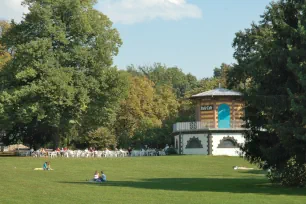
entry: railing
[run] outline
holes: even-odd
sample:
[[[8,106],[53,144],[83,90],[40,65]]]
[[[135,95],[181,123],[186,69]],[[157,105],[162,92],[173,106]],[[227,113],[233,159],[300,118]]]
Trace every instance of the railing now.
[[[212,129],[238,129],[245,128],[242,126],[246,123],[244,121],[238,120],[234,120],[230,121],[224,121],[226,122],[220,121],[219,127],[220,125],[220,128],[218,127],[218,123],[216,128],[215,125],[214,121],[208,121],[202,122],[204,121],[198,122],[180,122],[173,125],[173,132],[186,131],[201,130]]]

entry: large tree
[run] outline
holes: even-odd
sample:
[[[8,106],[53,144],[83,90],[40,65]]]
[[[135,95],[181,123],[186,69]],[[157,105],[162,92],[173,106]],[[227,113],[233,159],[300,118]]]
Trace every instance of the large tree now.
[[[251,129],[246,134],[246,142],[243,148],[246,158],[250,161],[256,163],[265,168],[271,168],[273,172],[273,178],[278,177],[284,185],[305,185],[306,143],[306,96],[306,6],[305,1],[295,0],[282,0],[280,1],[271,3],[264,14],[260,23],[258,24],[253,23],[251,28],[238,32],[234,41],[236,64],[229,74],[229,78],[230,84],[244,92],[246,101],[246,115],[247,127]]]
[[[144,76],[133,76],[130,74],[126,76],[129,80],[129,92],[126,98],[121,101],[120,111],[117,116],[116,125],[116,134],[119,140],[119,144],[122,146],[126,146],[130,144],[132,140],[141,143],[148,143],[148,141],[156,143],[163,143],[166,141],[161,141],[153,134],[148,134],[153,132],[151,130],[160,130],[165,120],[176,116],[178,109],[178,102],[171,86],[163,85],[155,86],[153,82]],[[167,131],[165,134],[170,135]]]
[[[135,67],[132,65],[127,68],[128,72],[136,76],[145,76],[149,79],[154,82],[154,86],[157,91],[160,89],[159,87],[167,86],[168,88],[172,88],[174,93],[176,94],[176,98],[178,103],[179,103],[178,114],[175,118],[167,118],[167,121],[164,121],[164,124],[168,124],[173,123],[179,121],[187,121],[194,120],[194,108],[192,104],[188,99],[189,96],[196,91],[202,91],[203,87],[200,88],[200,84],[196,77],[189,73],[187,74],[183,73],[182,70],[176,67],[168,67],[159,63],[155,63],[150,66],[143,66]],[[169,134],[169,127],[167,127],[165,133]]]
[[[12,22],[10,31],[4,33],[0,42],[13,53],[13,58],[3,69],[0,74],[0,114],[1,126],[6,132],[5,142],[10,143],[20,140],[31,144],[35,143],[44,144],[53,140],[57,146],[60,136],[65,136],[73,129],[85,129],[89,131],[94,130],[101,126],[109,126],[113,123],[122,93],[121,89],[125,85],[120,73],[112,65],[112,57],[118,53],[118,49],[121,43],[117,30],[113,28],[110,20],[104,15],[92,8],[96,0],[25,0],[24,4],[28,6],[29,12],[19,24]],[[84,118],[90,119],[92,123],[86,123]]]

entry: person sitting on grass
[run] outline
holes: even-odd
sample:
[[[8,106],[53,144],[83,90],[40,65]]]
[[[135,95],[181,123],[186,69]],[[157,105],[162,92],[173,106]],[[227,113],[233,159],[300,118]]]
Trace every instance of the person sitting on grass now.
[[[100,177],[98,171],[96,170],[94,174],[94,175],[93,179],[86,179],[86,181],[93,182],[100,182]]]
[[[96,169],[94,176],[93,181],[99,181],[99,174],[97,170]]]
[[[100,181],[102,182],[106,182],[106,176],[103,172],[102,170],[101,172]]]
[[[50,162],[45,162],[43,165],[43,170],[52,170],[50,166]]]

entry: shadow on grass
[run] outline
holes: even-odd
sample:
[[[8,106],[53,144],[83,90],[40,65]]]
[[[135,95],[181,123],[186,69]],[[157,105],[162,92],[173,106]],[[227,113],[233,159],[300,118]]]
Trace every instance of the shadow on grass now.
[[[267,171],[259,169],[260,170],[251,170],[243,171],[239,171],[239,173],[254,174],[260,175],[258,174],[266,175],[267,173]]]
[[[154,179],[146,179],[138,181],[110,181],[103,183],[78,182],[60,182],[65,183],[79,185],[95,185],[103,187],[105,186],[118,187],[140,188],[144,189],[161,190],[183,191],[208,192],[218,192],[241,193],[254,193],[276,195],[295,195],[306,196],[305,188],[285,188],[281,186],[269,184],[267,180],[263,179],[245,178],[158,178]]]

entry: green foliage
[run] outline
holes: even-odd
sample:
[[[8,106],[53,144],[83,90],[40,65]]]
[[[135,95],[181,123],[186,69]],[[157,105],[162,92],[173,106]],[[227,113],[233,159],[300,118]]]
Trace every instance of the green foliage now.
[[[177,150],[174,148],[168,148],[166,154],[169,155],[176,155],[177,154]]]
[[[246,102],[246,115],[247,127],[251,128],[246,134],[246,142],[243,148],[246,158],[250,161],[258,164],[264,168],[275,168],[276,172],[281,172],[284,177],[288,176],[287,180],[290,180],[298,174],[293,173],[294,176],[282,172],[290,172],[291,167],[287,169],[288,162],[291,158],[295,158],[297,166],[303,166],[306,162],[306,153],[305,149],[306,141],[306,110],[304,105],[306,102],[305,94],[306,86],[306,71],[305,28],[306,16],[305,11],[306,7],[304,2],[291,0],[283,0],[271,3],[262,17],[262,21],[258,24],[252,24],[250,28],[237,33],[233,45],[235,49],[234,56],[238,62],[229,73],[229,83],[231,87],[241,90],[244,93]],[[288,185],[292,185],[287,182],[282,179],[282,183]],[[298,182],[293,181],[297,186]]]
[[[285,166],[284,170],[281,175],[281,184],[287,186],[293,186],[304,187],[306,184],[306,170],[305,165],[297,163],[296,160],[297,159],[291,158],[292,159],[288,160],[286,167]]]
[[[292,159],[289,159],[286,166],[282,169],[275,169],[270,170],[267,176],[271,182],[281,183],[282,185],[292,187],[304,187],[306,184],[306,169],[305,165],[299,164],[297,163],[295,158],[290,158]]]
[[[120,145],[125,147],[130,146],[131,140],[138,141],[141,143],[158,143],[159,139],[158,140],[156,132],[162,125],[165,119],[176,116],[178,107],[178,103],[174,94],[172,91],[171,87],[165,85],[155,86],[152,81],[143,76],[128,76],[129,82],[129,92],[126,98],[121,101],[120,111],[117,116],[116,125],[116,134],[119,140]]]
[[[76,135],[85,135],[89,131],[94,130],[101,126],[111,126],[114,122],[119,103],[125,92],[125,80],[119,71],[112,67],[112,57],[118,53],[118,49],[121,43],[117,30],[112,28],[112,24],[107,17],[93,8],[94,0],[27,0],[23,2],[28,6],[30,11],[19,24],[12,22],[11,27],[1,38],[1,42],[6,48],[14,53],[12,60],[7,63],[0,73],[0,124],[0,128],[5,130],[7,134],[4,140],[7,144],[19,140],[27,144],[43,144],[53,141],[57,146],[61,137],[68,137],[73,129],[81,133]]]
[[[87,137],[86,138],[88,143],[90,147],[94,147],[98,149],[109,148],[114,149],[115,146],[116,148],[116,137],[109,129],[104,127],[101,127],[97,129],[89,132]]]
[[[218,87],[219,87],[220,79],[215,77],[213,78],[204,78],[198,81],[197,86],[192,89],[186,93],[185,97],[190,97],[195,94],[196,94],[210,90],[214,89]]]
[[[1,44],[1,40],[0,41],[0,71],[1,71],[5,64],[11,59],[11,55],[6,48],[6,47]],[[5,32],[7,32],[10,28],[10,24],[8,22],[4,21],[1,21],[0,19],[0,40],[1,38],[1,36],[5,34]]]
[[[184,97],[186,92],[191,89],[195,87],[197,83],[197,81],[196,77],[190,74],[184,74],[181,69],[180,69],[176,67],[166,67],[166,66],[159,63],[156,63],[152,65],[154,66],[140,66],[136,68],[132,65],[127,68],[127,71],[133,74],[145,76],[155,84],[155,86],[166,85],[171,86],[176,94],[177,98],[182,98]]]
[[[228,75],[232,67],[233,66],[227,65],[229,64],[222,63],[220,67],[221,68],[217,68],[217,66],[214,70],[214,75],[213,73],[214,78],[220,79],[219,80],[219,82],[222,87],[228,87],[228,77],[229,79]]]

